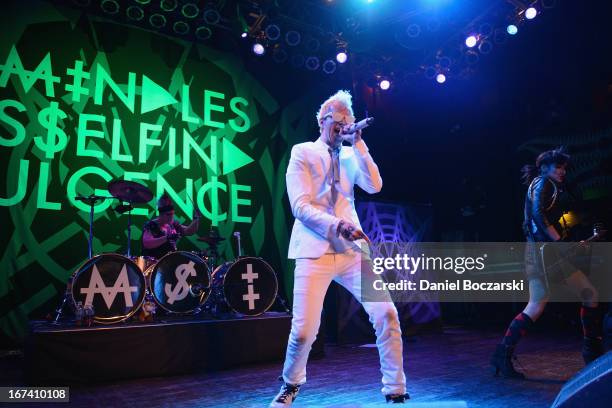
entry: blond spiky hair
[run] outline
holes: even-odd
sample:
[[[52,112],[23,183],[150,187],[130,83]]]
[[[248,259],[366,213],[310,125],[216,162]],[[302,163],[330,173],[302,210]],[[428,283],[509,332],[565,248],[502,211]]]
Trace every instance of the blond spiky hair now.
[[[352,96],[349,91],[343,90],[339,90],[333,95],[328,98],[321,106],[317,114],[317,122],[321,128],[321,122],[324,116],[330,111],[333,106],[337,105],[341,105],[347,108],[351,115],[353,115],[352,104]]]

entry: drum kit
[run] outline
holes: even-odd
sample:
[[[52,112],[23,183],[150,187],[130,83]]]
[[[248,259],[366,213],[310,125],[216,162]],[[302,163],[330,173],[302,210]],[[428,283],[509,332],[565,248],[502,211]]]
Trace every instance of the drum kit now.
[[[54,322],[58,323],[67,302],[76,308],[84,305],[93,310],[93,322],[107,324],[126,321],[137,313],[148,309],[149,304],[153,305],[153,309],[160,308],[167,314],[186,315],[196,315],[204,310],[214,317],[224,313],[248,316],[255,316],[265,313],[278,300],[283,308],[287,311],[284,300],[278,295],[278,282],[274,269],[261,258],[242,255],[239,231],[233,234],[237,241],[238,256],[235,260],[217,265],[219,257],[218,244],[226,240],[212,229],[208,235],[198,237],[197,241],[208,245],[208,249],[194,252],[184,251],[171,252],[158,259],[145,256],[132,256],[130,247],[132,222],[131,213],[135,204],[148,203],[154,196],[147,187],[131,181],[115,180],[108,185],[110,197],[90,195],[75,197],[91,206],[87,260],[71,275],[65,296],[56,312]],[[107,199],[118,199],[121,203],[114,208],[119,214],[127,213],[127,254],[107,253],[93,256],[93,211],[95,203]]]

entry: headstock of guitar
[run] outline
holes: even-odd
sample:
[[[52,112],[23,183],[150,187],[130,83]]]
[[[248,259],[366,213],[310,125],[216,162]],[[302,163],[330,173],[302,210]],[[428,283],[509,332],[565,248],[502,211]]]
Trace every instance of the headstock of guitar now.
[[[603,223],[595,223],[593,226],[593,235],[591,240],[600,240],[604,238],[607,233],[607,229],[605,229],[605,227]]]

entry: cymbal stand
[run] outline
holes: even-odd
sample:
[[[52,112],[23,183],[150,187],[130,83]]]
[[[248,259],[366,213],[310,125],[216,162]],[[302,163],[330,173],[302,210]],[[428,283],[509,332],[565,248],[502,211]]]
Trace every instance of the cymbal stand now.
[[[93,239],[94,235],[93,226],[93,221],[94,207],[97,202],[107,199],[114,199],[114,197],[109,197],[93,195],[86,196],[78,195],[75,200],[83,202],[90,206],[89,219],[89,226],[88,249],[88,259],[92,258],[93,254]]]
[[[237,240],[238,258],[242,257],[242,256],[241,237],[240,232],[237,231],[233,233],[233,235]]]
[[[88,248],[88,259],[91,259],[93,255],[93,239],[94,235],[93,226],[93,221],[94,207],[97,202],[109,199],[113,199],[114,197],[97,196],[98,195],[93,195],[86,196],[78,195],[75,200],[83,202],[90,206],[89,217],[89,225]],[[69,278],[65,292],[61,302],[55,312],[55,316],[51,324],[59,325],[59,320],[62,315],[71,292],[71,288],[72,278]]]

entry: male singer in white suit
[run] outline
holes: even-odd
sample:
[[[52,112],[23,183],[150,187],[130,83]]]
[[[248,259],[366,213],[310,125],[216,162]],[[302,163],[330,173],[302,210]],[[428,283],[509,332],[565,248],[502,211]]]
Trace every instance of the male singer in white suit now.
[[[354,121],[351,95],[345,91],[339,91],[322,104],[317,116],[321,134],[316,141],[298,144],[293,147],[286,175],[286,182],[289,200],[295,220],[289,246],[289,258],[296,260],[293,297],[293,317],[282,377],[284,383],[279,393],[271,403],[270,407],[286,407],[291,405],[297,396],[300,386],[306,382],[306,369],[307,359],[319,328],[324,297],[332,279],[342,285],[361,301],[361,266],[362,256],[359,243],[367,239],[361,228],[355,209],[353,188],[355,184],[372,195],[382,189],[382,180],[377,166],[374,162],[361,135],[361,131],[345,133]],[[388,402],[404,402],[407,397],[403,367],[401,330],[396,309],[392,302],[362,302],[375,330],[382,374],[383,392]],[[352,146],[342,146],[343,141],[350,142]]]

